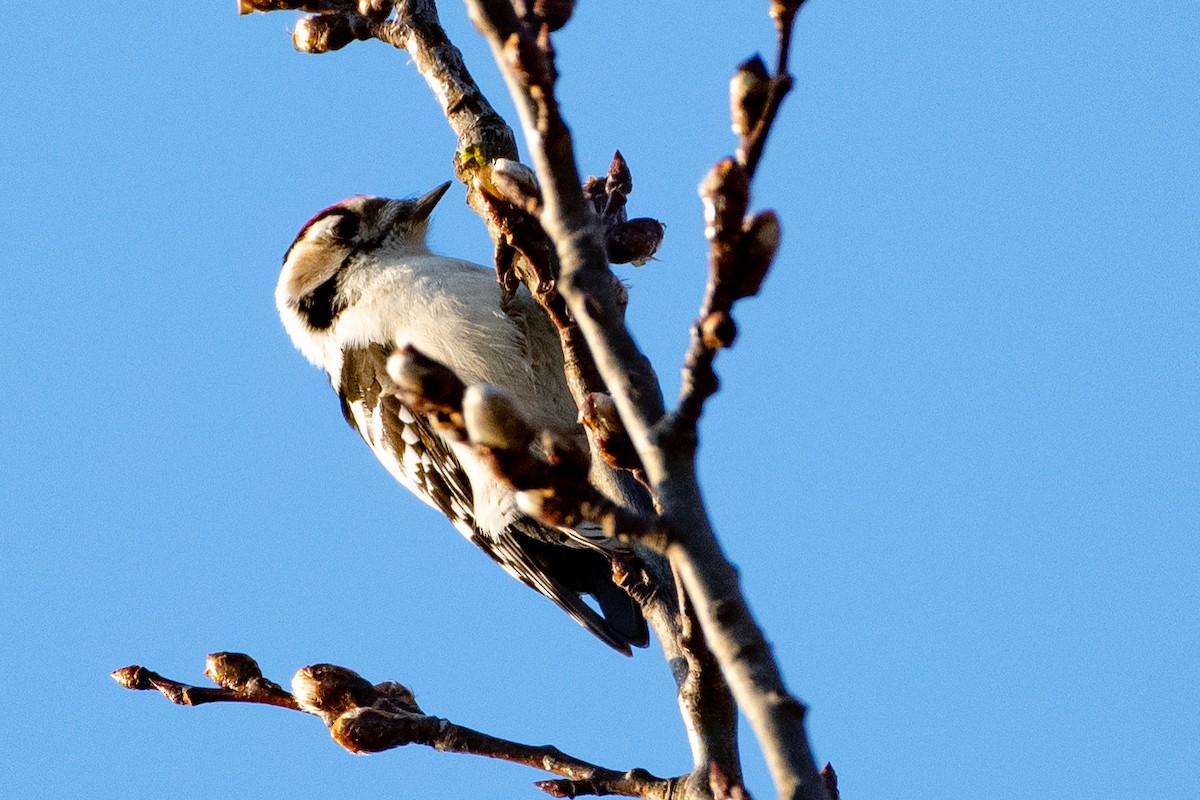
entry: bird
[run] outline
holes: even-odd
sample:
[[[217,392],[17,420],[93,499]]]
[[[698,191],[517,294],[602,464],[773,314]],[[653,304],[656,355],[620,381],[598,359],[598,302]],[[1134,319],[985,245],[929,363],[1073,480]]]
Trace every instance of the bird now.
[[[493,268],[431,253],[425,241],[431,212],[451,185],[448,181],[416,199],[392,199],[358,194],[321,210],[303,226],[285,254],[274,298],[284,327],[300,354],[327,374],[347,423],[356,430],[390,474],[417,497],[446,516],[456,529],[510,574],[548,598],[607,645],[626,655],[648,643],[648,627],[637,603],[613,580],[613,556],[624,548],[585,526],[568,530],[543,525],[519,511],[514,490],[499,480],[468,444],[442,435],[428,419],[397,400],[386,367],[388,356],[406,344],[450,367],[467,384],[492,384],[506,392],[535,426],[579,437],[577,410],[567,385],[557,331],[523,286],[515,294],[502,292]]]

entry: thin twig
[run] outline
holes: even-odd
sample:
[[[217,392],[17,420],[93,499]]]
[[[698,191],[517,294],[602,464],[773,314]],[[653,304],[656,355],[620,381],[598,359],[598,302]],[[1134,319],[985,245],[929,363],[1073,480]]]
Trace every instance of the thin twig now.
[[[771,128],[784,98],[792,88],[793,82],[788,65],[795,17],[805,0],[772,0],[770,12],[776,28],[777,40],[777,53],[775,73],[772,79],[764,109],[758,122],[747,139],[739,149],[740,160],[748,176],[752,178],[756,172]]]
[[[199,687],[174,681],[146,668],[134,665],[122,668],[111,673],[111,677],[126,688],[134,690],[156,690],[173,703],[180,705],[195,706],[216,702],[250,703],[275,706],[295,710],[301,710],[293,697],[276,685],[277,692],[266,691],[260,692],[223,688]]]
[[[392,681],[373,685],[348,668],[325,664],[303,667],[292,680],[293,694],[262,677],[252,657],[236,653],[210,654],[206,674],[223,685],[217,689],[195,686],[175,681],[138,665],[115,670],[111,676],[126,689],[158,691],[176,705],[194,705],[217,702],[264,704],[321,716],[338,744],[354,753],[374,753],[410,744],[420,744],[441,751],[481,756],[520,764],[558,775],[567,780],[539,782],[535,785],[552,796],[567,797],[577,794],[603,794],[667,800],[675,781],[654,776],[643,770],[621,772],[601,767],[565,753],[552,746],[526,745],[487,734],[423,713],[407,687]]]

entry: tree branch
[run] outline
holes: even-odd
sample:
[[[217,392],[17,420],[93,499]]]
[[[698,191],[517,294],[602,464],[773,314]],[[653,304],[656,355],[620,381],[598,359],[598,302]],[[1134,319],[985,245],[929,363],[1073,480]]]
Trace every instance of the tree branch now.
[[[588,343],[657,496],[669,537],[667,552],[696,608],[709,644],[762,745],[780,797],[824,798],[827,794],[815,767],[804,730],[805,707],[787,692],[768,645],[742,598],[736,572],[721,551],[706,516],[695,473],[695,425],[666,422],[656,377],[625,328],[604,251],[602,230],[580,191],[570,135],[554,97],[555,72],[547,28],[540,29],[536,41],[505,0],[467,0],[470,15],[491,46],[518,109],[529,152],[543,189],[542,225],[554,243],[562,266],[561,290]],[[771,9],[779,27],[786,21],[788,32],[781,35],[781,47],[787,48],[792,20],[801,1],[774,2]],[[773,110],[758,123],[763,140],[774,114]],[[715,343],[733,340],[716,330],[711,337]]]
[[[162,676],[142,666],[130,666],[114,671],[111,676],[126,689],[156,690],[178,705],[197,705],[214,702],[260,703],[321,716],[338,745],[356,754],[374,753],[414,743],[442,751],[476,755],[520,764],[558,775],[567,780],[537,782],[536,786],[554,797],[568,797],[584,794],[618,795],[656,800],[669,800],[675,781],[655,777],[644,770],[618,771],[604,768],[569,755],[552,746],[530,746],[487,734],[423,713],[409,688],[394,681],[373,685],[348,668],[323,663],[302,668],[293,678],[291,694],[264,678],[252,657],[238,653],[215,653],[208,656],[205,673],[222,687],[217,689],[192,686]]]

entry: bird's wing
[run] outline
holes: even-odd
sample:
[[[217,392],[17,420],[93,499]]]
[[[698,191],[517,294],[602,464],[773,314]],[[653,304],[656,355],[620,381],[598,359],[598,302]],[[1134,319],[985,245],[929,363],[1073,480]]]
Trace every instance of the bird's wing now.
[[[392,383],[386,373],[386,362],[394,348],[375,343],[364,347],[344,350],[339,383],[335,384],[346,421],[361,435],[380,461],[397,480],[424,502],[443,513],[458,530],[514,577],[552,600],[583,626],[618,651],[630,655],[630,645],[645,646],[645,624],[634,608],[634,625],[623,619],[609,620],[584,602],[581,592],[598,596],[604,609],[610,609],[613,586],[609,559],[600,552],[546,543],[550,531],[528,519],[520,520],[497,533],[480,530],[474,518],[472,491],[469,478],[449,446],[423,415],[414,414],[395,397]],[[622,616],[630,615],[618,606]]]

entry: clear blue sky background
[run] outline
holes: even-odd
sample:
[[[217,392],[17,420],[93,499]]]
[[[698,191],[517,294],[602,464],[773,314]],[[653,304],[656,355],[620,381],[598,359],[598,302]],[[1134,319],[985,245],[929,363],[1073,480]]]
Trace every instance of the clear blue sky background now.
[[[790,96],[756,187],[754,206],[778,208],[787,226],[781,257],[761,296],[738,309],[742,338],[719,365],[725,387],[705,415],[701,471],[712,514],[795,692],[811,704],[810,733],[819,760],[835,763],[848,798],[1200,797],[1199,436],[1200,5],[1194,2],[1002,4],[812,2],[800,16]],[[351,193],[415,195],[447,179],[454,141],[408,58],[374,42],[317,58],[291,51],[289,14],[237,18],[233,2],[16,5],[6,10],[0,72],[5,321],[0,360],[0,673],[0,797],[538,798],[525,768],[413,749],[355,759],[334,746],[316,718],[253,706],[182,708],[116,687],[107,672],[133,662],[200,683],[206,652],[242,649],[283,682],[301,665],[327,660],[410,685],[429,712],[500,735],[558,746],[612,767],[679,773],[688,761],[666,669],[653,650],[622,660],[499,570],[391,481],[343,422],[324,378],[293,351],[274,315],[272,292],[282,251],[312,212]],[[764,3],[584,3],[559,40],[563,95],[584,170],[600,173],[618,146],[634,168],[633,211],[668,223],[659,262],[626,275],[632,287],[631,323],[671,394],[705,273],[697,181],[731,147],[725,85],[736,61],[773,46]],[[486,261],[490,245],[457,189],[435,218],[434,248]],[[501,85],[457,2],[441,12],[485,90],[506,111]],[[758,798],[772,795],[757,753],[747,746],[750,783]]]

